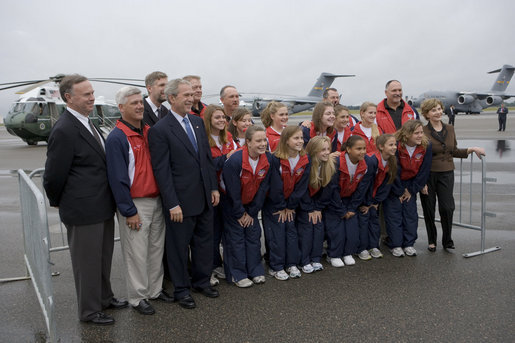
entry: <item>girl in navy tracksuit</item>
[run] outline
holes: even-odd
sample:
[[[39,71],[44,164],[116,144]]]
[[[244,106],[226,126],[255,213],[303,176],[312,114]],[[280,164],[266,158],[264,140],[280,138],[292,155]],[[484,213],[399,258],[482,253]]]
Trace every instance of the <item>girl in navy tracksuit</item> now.
[[[394,135],[390,134],[383,134],[377,138],[376,142],[377,151],[369,155],[369,166],[373,175],[375,175],[373,182],[371,182],[363,205],[359,207],[359,217],[358,215],[360,234],[359,238],[360,242],[358,250],[360,252],[358,257],[363,260],[368,260],[372,258],[384,257],[379,249],[380,228],[378,214],[378,205],[383,202],[389,194],[393,184],[397,179],[397,161],[396,157],[397,143]]]
[[[348,265],[352,265],[356,263],[351,255],[358,253],[359,237],[359,230],[357,214],[358,208],[365,198],[366,192],[370,185],[373,175],[370,169],[367,165],[369,162],[366,153],[366,142],[361,136],[351,136],[346,143],[339,159],[336,179],[337,183],[335,186],[330,204],[325,214],[325,222],[327,234],[328,246],[327,252],[329,261],[333,267],[344,267],[344,262]],[[343,255],[343,261],[340,259]]]
[[[299,239],[300,255],[300,264],[304,273],[310,273],[324,269],[320,262],[323,250],[324,232],[324,224],[322,218],[322,214],[331,199],[332,187],[336,182],[330,183],[336,174],[335,160],[331,155],[331,142],[329,137],[316,136],[311,139],[306,148],[311,164],[309,176],[309,184],[301,200],[300,205],[296,213],[297,226]]]
[[[266,133],[269,146],[269,151],[273,153],[277,148],[283,129],[287,126],[288,118],[288,109],[285,104],[280,102],[272,101],[266,107],[261,113],[261,120],[266,129]]]
[[[373,103],[369,102],[364,102],[360,108],[360,113],[361,121],[356,124],[351,130],[351,135],[358,135],[365,139],[367,150],[366,148],[367,155],[376,151],[376,147],[375,140],[381,135],[381,131],[375,122],[377,106]]]
[[[426,183],[428,179],[430,171],[432,159],[431,145],[424,133],[422,123],[418,120],[410,120],[405,123],[395,135],[398,142],[397,155],[400,179],[400,188],[394,186],[390,194],[384,204],[385,218],[389,240],[389,246],[394,257],[401,257],[405,254],[409,256],[416,256],[416,251],[413,246],[417,238],[418,218],[416,201],[417,193],[427,191]]]
[[[341,151],[341,147],[344,142],[350,137],[351,131],[349,109],[342,105],[338,104],[334,106],[335,114],[335,121],[333,126],[335,130],[335,136],[332,143],[332,151]]]
[[[264,270],[261,260],[260,242],[261,228],[257,216],[262,207],[267,192],[270,186],[270,172],[272,157],[266,150],[267,146],[266,134],[262,127],[252,126],[247,129],[245,138],[246,142],[242,149],[237,151],[225,162],[222,173],[226,195],[226,201],[222,204],[224,217],[227,243],[223,248],[227,249],[228,267],[233,281],[239,287],[250,287],[254,283],[265,283]]]
[[[304,146],[305,148],[310,139],[316,136],[328,136],[332,142],[334,138],[336,132],[333,127],[335,119],[334,107],[332,103],[326,101],[324,102],[320,102],[316,104],[313,110],[312,119],[309,127],[301,126],[303,132],[304,142]]]
[[[231,120],[228,125],[228,130],[231,134],[234,141],[238,148],[241,148],[245,143],[245,132],[248,127],[252,125],[252,118],[251,113],[247,108],[241,107],[234,112]]]
[[[231,134],[226,130],[227,125],[226,116],[222,107],[214,105],[210,105],[204,108],[203,118],[215,168],[221,197],[225,196],[223,191],[220,187],[222,175],[222,169],[226,160],[236,151],[237,147],[233,140]],[[220,245],[223,233],[223,217],[221,204],[214,207],[213,228],[214,247],[213,252],[213,273],[211,277],[211,285],[217,285],[219,282],[215,275],[224,279],[227,275],[222,267],[222,260],[220,252]]]
[[[271,183],[270,191],[263,207],[262,215],[265,234],[268,243],[269,255],[270,274],[279,280],[285,280],[289,278],[299,278],[301,274],[297,267],[299,260],[299,247],[297,229],[295,222],[295,215],[301,199],[308,187],[310,167],[310,161],[303,148],[303,137],[301,128],[297,126],[288,126],[283,129],[279,143],[273,157]]]

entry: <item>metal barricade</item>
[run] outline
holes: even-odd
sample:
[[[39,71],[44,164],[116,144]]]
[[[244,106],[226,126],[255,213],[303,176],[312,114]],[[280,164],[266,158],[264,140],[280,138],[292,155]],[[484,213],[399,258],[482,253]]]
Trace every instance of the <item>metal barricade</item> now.
[[[473,215],[474,211],[473,206],[473,198],[475,193],[473,190],[474,158],[474,154],[470,154],[470,162],[468,171],[469,175],[468,190],[468,222],[463,221],[466,202],[463,197],[467,191],[463,181],[466,171],[464,171],[464,159],[460,159],[459,164],[459,185],[458,183],[459,194],[457,210],[458,221],[453,221],[453,226],[457,226],[474,230],[481,231],[481,243],[479,251],[462,254],[466,258],[480,255],[499,250],[502,249],[498,246],[486,249],[485,247],[486,233],[486,217],[496,217],[495,213],[488,212],[486,209],[486,188],[487,182],[496,182],[496,178],[488,178],[486,175],[486,160],[485,156],[480,157],[481,165],[481,175],[480,208],[479,217],[480,217],[478,225],[473,225]],[[440,218],[436,218],[435,221],[440,222]],[[424,219],[423,215],[418,218]]]
[[[56,325],[54,313],[54,308],[53,291],[50,266],[49,235],[45,198],[42,193],[22,169],[18,169],[23,235],[25,252],[24,256],[27,269],[31,279],[44,316],[50,342],[56,342]]]

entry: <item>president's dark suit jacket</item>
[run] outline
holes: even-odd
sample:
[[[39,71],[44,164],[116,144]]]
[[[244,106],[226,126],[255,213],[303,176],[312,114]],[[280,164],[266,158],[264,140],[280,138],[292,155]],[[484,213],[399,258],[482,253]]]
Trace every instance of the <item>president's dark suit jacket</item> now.
[[[167,115],[168,113],[168,109],[163,105],[160,106],[159,110],[160,114],[158,119],[157,120],[154,112],[153,112],[151,107],[148,103],[146,98],[143,100],[144,104],[144,109],[143,122],[147,124],[152,127],[154,125],[161,119]]]
[[[180,204],[184,217],[200,215],[206,206],[211,206],[211,192],[218,189],[215,171],[203,121],[198,117],[187,114],[196,136],[199,153],[195,151],[183,127],[170,112],[149,130],[149,145],[154,175],[158,184],[165,210],[169,210]]]
[[[67,110],[60,117],[54,126],[49,137],[44,177],[44,187],[51,206],[59,206],[59,212],[62,222],[68,225],[89,225],[103,222],[113,217],[115,209],[115,203],[108,183],[106,167],[105,153],[87,128]]]

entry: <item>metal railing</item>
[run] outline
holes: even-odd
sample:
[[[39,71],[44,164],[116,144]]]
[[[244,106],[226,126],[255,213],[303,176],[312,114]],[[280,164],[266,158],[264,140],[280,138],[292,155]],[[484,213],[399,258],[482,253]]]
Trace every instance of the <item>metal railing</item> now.
[[[469,175],[468,190],[468,222],[464,222],[464,207],[467,205],[464,196],[467,185],[464,185],[464,178],[466,170],[464,172],[464,159],[460,159],[459,164],[459,182],[458,186],[459,190],[459,204],[457,208],[458,221],[453,221],[453,226],[457,226],[470,229],[476,230],[481,232],[481,237],[480,250],[475,252],[462,254],[466,258],[480,255],[499,250],[502,249],[498,246],[491,248],[485,248],[486,232],[486,217],[496,217],[495,213],[489,212],[486,209],[486,187],[488,182],[496,182],[496,178],[488,178],[486,170],[486,160],[485,156],[480,157],[481,165],[481,181],[479,221],[478,225],[473,225],[473,199],[475,194],[473,190],[474,158],[474,154],[470,154],[470,162],[468,170]],[[436,218],[435,221],[440,222],[440,218]],[[418,218],[424,219],[423,215]]]
[[[39,189],[21,168],[18,170],[19,180],[20,198],[23,233],[23,238],[25,251],[24,256],[27,269],[31,279],[44,316],[50,342],[55,342],[57,335],[54,308],[53,291],[50,266],[49,235],[45,197]]]

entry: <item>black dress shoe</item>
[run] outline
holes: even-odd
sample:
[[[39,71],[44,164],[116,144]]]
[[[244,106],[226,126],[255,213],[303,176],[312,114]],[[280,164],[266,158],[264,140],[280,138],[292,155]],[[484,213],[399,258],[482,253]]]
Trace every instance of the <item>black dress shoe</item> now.
[[[205,288],[194,288],[194,291],[202,294],[207,297],[211,298],[215,298],[219,296],[219,292],[215,289],[211,287],[207,287]]]
[[[167,303],[171,303],[175,301],[174,300],[173,296],[171,296],[164,290],[162,290],[160,294],[155,298],[151,299],[153,300],[157,300],[162,301]]]
[[[113,297],[110,302],[110,304],[105,308],[110,309],[119,309],[126,308],[128,305],[128,301],[122,300],[117,299]]]
[[[196,307],[196,305],[194,300],[189,294],[179,299],[174,299],[174,301],[179,303],[180,306],[186,309],[192,309]]]
[[[154,308],[150,305],[146,299],[142,299],[137,306],[133,306],[133,308],[139,312],[140,314],[147,315],[153,315],[155,312]]]
[[[88,323],[99,325],[113,325],[115,322],[114,318],[102,312],[97,312],[92,318],[86,321]]]
[[[443,248],[448,249],[455,249],[455,247],[453,243],[449,244],[448,244]]]

